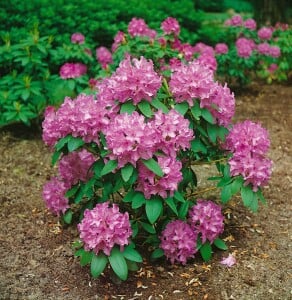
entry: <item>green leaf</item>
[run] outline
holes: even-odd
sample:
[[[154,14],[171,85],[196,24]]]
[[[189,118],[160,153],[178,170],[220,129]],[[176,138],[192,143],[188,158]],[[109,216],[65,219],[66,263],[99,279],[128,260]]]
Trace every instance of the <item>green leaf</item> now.
[[[136,108],[135,104],[134,106],[132,102],[126,102],[121,105],[120,113],[125,113],[132,114],[132,112],[134,112]]]
[[[154,99],[152,99],[151,104],[154,107],[159,110],[162,110],[163,113],[167,113],[169,111],[166,105],[156,98]]]
[[[69,89],[73,91],[75,87],[75,81],[72,79],[71,79],[67,81]]]
[[[121,174],[124,181],[127,182],[130,178],[133,172],[134,168],[132,164],[129,163],[121,169]]]
[[[134,272],[139,270],[139,268],[136,262],[131,261],[127,260],[126,261],[128,267],[128,271],[129,270]]]
[[[189,202],[187,201],[183,203],[182,204],[180,207],[178,217],[181,219],[185,219],[188,212],[189,206]]]
[[[241,188],[244,181],[242,177],[237,177],[231,184],[231,191],[232,195],[234,195],[239,192],[240,188]]]
[[[151,255],[150,259],[155,260],[153,259],[157,259],[163,256],[164,256],[164,251],[162,249],[158,248],[154,250]]]
[[[132,199],[132,208],[135,209],[139,208],[140,207],[145,204],[146,200],[144,194],[140,192],[135,192],[135,193]]]
[[[196,138],[195,139],[191,141],[191,147],[192,151],[196,153],[199,152],[203,152],[201,153],[205,154],[207,153],[207,149],[205,145],[204,145],[200,139]]]
[[[114,247],[111,252],[110,256],[108,258],[111,266],[116,275],[122,280],[126,280],[128,276],[128,267],[125,259],[122,253],[115,247]]]
[[[102,253],[101,253],[97,255],[93,254],[90,267],[91,274],[93,278],[97,278],[104,270],[108,262],[108,259],[106,255]]]
[[[79,185],[77,184],[75,185],[70,189],[66,192],[65,197],[69,198],[75,195],[78,189],[79,189]]]
[[[171,197],[167,198],[165,201],[166,203],[177,216],[178,216],[178,213],[177,208],[174,202],[174,199]]]
[[[214,245],[219,249],[223,250],[227,250],[228,248],[224,241],[219,238],[218,238],[214,240]]]
[[[223,187],[221,193],[221,201],[224,203],[228,202],[232,196],[231,190],[231,186],[229,185],[227,185]]]
[[[54,166],[59,159],[60,155],[61,157],[62,152],[60,151],[55,151],[52,156],[52,165]]]
[[[143,163],[147,168],[160,177],[162,177],[164,174],[160,166],[157,161],[152,158],[151,158],[147,160],[143,159],[142,160]]]
[[[195,119],[198,120],[200,119],[201,113],[201,109],[198,101],[196,101],[194,105],[191,108],[191,112]]]
[[[138,106],[143,115],[149,118],[153,115],[153,113],[151,109],[150,103],[147,101],[144,100],[142,101],[138,104]]]
[[[109,160],[105,165],[102,170],[101,169],[100,175],[103,176],[113,171],[118,165],[118,164],[117,160]]]
[[[68,142],[67,147],[68,145],[68,151],[71,152],[76,150],[81,147],[81,146],[85,144],[85,143],[81,138],[77,138],[71,137]]]
[[[189,107],[188,103],[187,102],[183,102],[181,103],[177,103],[174,107],[174,109],[182,115],[184,116],[187,111]]]
[[[93,253],[94,252],[90,252],[83,250],[85,251],[81,254],[80,265],[83,266],[84,266],[90,263],[92,259]]]
[[[214,143],[216,142],[217,136],[217,126],[212,124],[209,124],[208,122],[207,127],[207,132],[211,141]]]
[[[155,234],[156,232],[155,228],[151,225],[147,223],[143,222],[140,222],[142,227],[143,227],[144,230],[151,234]]]
[[[213,124],[214,123],[214,119],[212,115],[209,110],[208,110],[204,108],[205,109],[201,109],[201,113],[203,118],[209,123]]]
[[[137,262],[139,263],[143,261],[142,257],[138,251],[134,249],[132,248],[134,247],[128,246],[127,246],[122,253],[126,259],[129,259],[127,260]]]
[[[204,261],[209,261],[211,259],[212,255],[212,249],[210,244],[208,241],[204,243],[200,248],[200,250],[199,250],[202,257]]]
[[[66,224],[70,224],[71,223],[73,214],[71,210],[69,210],[71,209],[67,210],[65,214],[63,215],[63,219]]]
[[[157,197],[154,198],[146,201],[145,210],[146,208],[146,214],[148,219],[151,224],[155,223],[155,222],[159,217],[161,213],[163,208],[163,204],[161,199]]]
[[[267,202],[262,193],[261,189],[259,188],[257,192],[256,193],[256,194],[259,199],[263,204],[267,204]]]
[[[23,90],[23,91],[21,95],[21,97],[24,101],[28,99],[30,95],[30,91],[27,89]]]
[[[134,190],[130,190],[124,197],[122,201],[127,203],[128,202],[132,202],[133,199],[136,193]]]
[[[180,202],[185,203],[186,201],[184,198],[184,197],[179,191],[175,191],[174,194],[174,198]]]
[[[255,213],[256,211],[257,213],[258,207],[258,198],[256,197],[255,196],[249,207],[251,210],[251,211]]]
[[[72,137],[71,135],[69,135],[65,136],[66,137],[60,139],[55,146],[55,149],[58,151],[62,149]]]
[[[137,235],[139,231],[139,228],[137,223],[135,222],[131,222],[132,236],[132,238],[135,238]]]
[[[229,132],[230,131],[226,128],[222,126],[219,126],[218,129],[217,133],[219,137],[222,141],[225,141],[226,136]]]
[[[244,206],[249,207],[251,206],[253,201],[256,199],[255,194],[252,190],[250,186],[242,186],[241,191],[241,195],[243,202]]]

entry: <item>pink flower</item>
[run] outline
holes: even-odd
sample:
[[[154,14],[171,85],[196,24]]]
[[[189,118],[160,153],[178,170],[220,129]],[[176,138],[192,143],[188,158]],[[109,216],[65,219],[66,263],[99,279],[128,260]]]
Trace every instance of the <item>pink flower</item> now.
[[[188,61],[192,60],[194,53],[195,53],[194,48],[194,47],[187,43],[183,44],[182,44],[180,48],[180,52],[184,55],[184,58]]]
[[[244,27],[251,30],[255,30],[257,25],[255,20],[250,18],[250,19],[245,20],[243,24]]]
[[[273,29],[271,28],[265,27],[261,27],[263,28],[259,29],[257,33],[259,38],[262,39],[267,40],[271,39],[273,33]]]
[[[158,156],[158,162],[164,174],[161,178],[157,178],[155,174],[147,168],[145,166],[143,163],[139,163],[138,168],[138,184],[136,188],[137,191],[141,191],[144,195],[146,199],[150,199],[152,195],[159,195],[163,198],[167,198],[169,196],[173,196],[175,190],[177,190],[179,182],[182,180],[182,175],[181,171],[182,165],[180,161],[175,160],[175,158],[166,157],[162,156]]]
[[[277,46],[270,46],[269,53],[269,55],[275,58],[277,58],[281,55],[281,51],[279,47]]]
[[[169,156],[176,157],[176,152],[180,150],[185,150],[190,148],[190,141],[194,138],[193,131],[189,127],[189,121],[186,119],[179,113],[173,109],[166,114],[159,111],[155,114],[154,120],[150,122],[152,128],[155,128],[156,136],[157,136],[155,148],[158,151],[162,151]]]
[[[68,97],[66,97],[63,103],[57,111],[55,112],[53,107],[47,108],[42,126],[43,126],[43,140],[48,146],[53,147],[58,140],[66,135],[71,134],[75,137],[82,137],[85,142],[90,142],[94,141],[99,143],[99,133],[105,129],[109,123],[108,112],[105,106],[103,106],[101,102],[95,100],[93,95],[80,94],[74,101]]]
[[[225,127],[229,125],[234,114],[235,110],[235,101],[234,94],[230,92],[230,90],[226,84],[223,86],[217,83],[215,83],[212,88],[209,97],[201,99],[200,106],[208,109],[211,113],[215,119],[216,123]]]
[[[194,50],[196,53],[203,54],[214,55],[214,49],[212,47],[201,42],[199,42],[194,46]]]
[[[165,34],[169,35],[170,34],[175,34],[173,35],[178,36],[180,32],[180,27],[178,22],[175,18],[169,17],[168,18],[164,20],[161,24],[161,28]]]
[[[108,65],[109,63],[110,65],[113,61],[112,59],[112,55],[111,53],[107,48],[103,47],[100,47],[96,49],[96,57],[98,61],[101,65],[103,69],[106,69]]]
[[[269,55],[270,53],[270,45],[267,43],[260,43],[259,45],[258,43],[257,49],[259,54],[265,55]]]
[[[63,156],[59,163],[59,173],[63,181],[67,183],[70,186],[77,184],[79,180],[84,182],[88,180],[93,174],[89,169],[96,160],[94,156],[89,152],[84,149],[78,152],[72,152],[67,155]]]
[[[154,70],[153,62],[151,60],[147,61],[143,56],[139,60],[135,58],[131,60],[129,56],[122,61],[116,71],[107,81],[107,88],[112,92],[113,99],[117,100],[122,103],[126,102],[127,100],[132,99],[134,104],[137,105],[140,101],[144,99],[150,101],[155,97],[157,92],[161,86],[161,77]]]
[[[184,64],[174,70],[171,77],[169,84],[170,89],[177,103],[187,101],[190,106],[193,106],[194,102],[193,103],[194,98],[207,98],[210,94],[210,90],[214,83],[213,80],[213,73],[208,67],[204,66],[197,61],[194,61],[186,65]]]
[[[226,267],[231,267],[236,264],[236,260],[234,256],[232,254],[228,254],[230,255],[226,258],[223,258],[220,263],[223,265],[228,266]]]
[[[239,15],[235,15],[233,16],[232,17],[232,18],[226,21],[225,24],[226,25],[237,27],[242,26],[243,22],[242,17]]]
[[[97,204],[93,210],[86,209],[84,213],[84,217],[80,224],[77,226],[80,233],[80,238],[84,244],[84,249],[87,251],[93,250],[97,256],[101,250],[105,255],[109,256],[114,245],[119,245],[122,252],[125,245],[129,244],[129,239],[132,234],[131,226],[130,225],[128,212],[120,214],[118,205],[114,204],[109,208],[109,202]]]
[[[128,32],[131,37],[139,36],[143,36],[150,37],[151,39],[155,38],[156,34],[156,31],[150,29],[143,19],[132,18],[132,19],[128,25]]]
[[[215,54],[204,54],[204,53],[200,55],[197,60],[200,64],[205,66],[209,68],[212,72],[216,71],[217,67],[217,61],[214,55]]]
[[[136,167],[136,163],[140,158],[145,159],[150,159],[155,151],[154,146],[156,142],[156,132],[150,125],[146,123],[143,115],[139,115],[138,112],[134,112],[130,115],[125,113],[118,115],[112,120],[111,125],[107,129],[105,133],[106,136],[107,146],[110,152],[109,157],[113,160],[117,158],[119,169],[128,163],[130,163]]]
[[[115,52],[118,47],[125,42],[125,36],[124,32],[120,31],[117,31],[119,32],[115,35],[114,39],[114,43],[112,45],[112,52]]]
[[[260,125],[249,120],[235,124],[231,130],[226,138],[224,148],[234,153],[242,154],[245,153],[253,153],[262,155],[266,154],[270,146],[270,142],[267,130]]]
[[[218,54],[224,54],[228,53],[228,46],[224,43],[219,43],[215,45],[215,53]]]
[[[86,73],[87,71],[87,66],[81,63],[66,63],[60,67],[60,77],[63,79],[75,78],[80,77]]]
[[[242,57],[247,58],[251,56],[252,52],[255,48],[256,47],[254,42],[253,40],[242,37],[237,39],[236,44],[237,52],[238,56]]]
[[[69,207],[69,202],[68,198],[65,197],[65,194],[70,187],[67,184],[56,177],[53,177],[50,181],[45,184],[43,188],[42,196],[45,202],[48,209],[54,214],[59,216],[60,214],[65,212]]]
[[[163,230],[160,238],[161,242],[160,247],[164,252],[165,256],[170,260],[173,265],[176,262],[180,263],[185,264],[189,258],[193,258],[195,253],[197,252],[196,246],[196,241],[197,237],[195,233],[190,226],[186,223],[180,220],[176,220],[171,222],[167,224],[165,229]]]
[[[244,153],[242,154],[238,153],[234,153],[233,157],[229,159],[230,171],[231,176],[235,176],[240,175],[242,176],[244,180],[246,185],[251,184],[253,187],[253,191],[257,191],[259,187],[263,186],[267,184],[271,176],[272,168],[272,161],[264,156],[258,154]]]
[[[278,69],[278,65],[273,63],[273,64],[270,65],[268,69],[269,72],[272,73],[276,71]]]
[[[77,44],[83,44],[85,42],[85,38],[83,34],[79,33],[73,33],[71,36],[71,42]]]
[[[217,237],[224,231],[224,218],[221,211],[221,207],[213,202],[201,199],[198,199],[197,203],[190,209],[189,214],[189,221],[193,230],[197,233],[201,235],[203,245],[207,240],[212,244]]]

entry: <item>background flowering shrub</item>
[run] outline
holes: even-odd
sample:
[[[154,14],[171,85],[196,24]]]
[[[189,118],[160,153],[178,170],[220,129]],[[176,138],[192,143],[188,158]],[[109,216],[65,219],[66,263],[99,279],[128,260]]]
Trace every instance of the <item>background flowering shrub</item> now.
[[[44,186],[43,195],[48,208],[67,223],[79,222],[80,241],[75,244],[78,249],[75,254],[80,257],[81,266],[89,264],[92,276],[97,277],[103,272],[108,264],[120,279],[125,280],[129,270],[136,270],[142,259],[139,245],[149,245],[152,250],[151,260],[164,256],[172,263],[185,263],[199,253],[206,262],[211,258],[213,248],[228,249],[220,237],[224,229],[224,218],[219,204],[215,204],[213,199],[198,199],[198,191],[196,176],[196,164],[215,163],[218,171],[217,176],[210,178],[221,191],[220,198],[223,205],[234,195],[240,192],[245,206],[256,212],[259,201],[265,202],[261,188],[268,181],[271,171],[271,162],[266,156],[269,146],[268,134],[260,125],[249,121],[233,125],[232,120],[235,109],[235,97],[226,84],[222,85],[215,78],[215,50],[211,47],[199,42],[195,47],[182,43],[179,37],[180,28],[177,20],[169,18],[162,22],[160,31],[153,30],[142,18],[132,18],[126,32],[119,31],[114,38],[112,52],[103,49],[97,53],[101,64],[98,75],[91,80],[92,89],[89,94],[81,93],[75,98],[66,97],[64,103],[57,109],[47,107],[43,124],[43,140],[53,151],[53,164],[59,162],[59,175]],[[84,43],[75,45],[83,47]]]

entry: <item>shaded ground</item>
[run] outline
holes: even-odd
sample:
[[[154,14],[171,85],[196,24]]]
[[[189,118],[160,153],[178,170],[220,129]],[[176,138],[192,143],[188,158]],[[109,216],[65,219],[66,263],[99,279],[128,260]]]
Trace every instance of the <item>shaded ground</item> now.
[[[270,156],[274,161],[274,172],[269,186],[263,191],[270,205],[266,207],[261,206],[258,214],[250,213],[240,205],[234,205],[239,199],[235,199],[225,207],[227,225],[224,235],[229,247],[228,252],[216,252],[212,261],[207,265],[198,258],[184,267],[171,266],[163,261],[152,266],[146,263],[142,265],[138,273],[132,274],[127,282],[115,285],[108,277],[92,280],[86,267],[82,268],[72,254],[71,243],[77,235],[75,230],[70,228],[61,228],[57,219],[48,213],[43,204],[41,197],[42,186],[54,172],[50,165],[50,154],[41,141],[39,134],[8,131],[0,133],[0,252],[0,299],[164,299],[200,299],[217,300],[238,299],[242,300],[263,299],[277,299],[281,300],[292,299],[291,207],[292,163],[291,147],[292,135],[292,87],[284,86],[261,86],[255,85],[237,94],[237,119],[259,120],[269,130],[272,142]],[[230,269],[219,264],[220,259],[227,256],[229,252],[235,253],[238,264]]]

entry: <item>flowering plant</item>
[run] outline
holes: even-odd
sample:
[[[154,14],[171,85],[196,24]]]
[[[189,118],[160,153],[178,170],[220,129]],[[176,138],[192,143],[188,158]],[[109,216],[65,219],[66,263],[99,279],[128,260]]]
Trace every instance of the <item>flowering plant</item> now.
[[[283,80],[287,79],[290,58],[285,54],[289,51],[285,44],[289,42],[289,32],[291,33],[291,29],[289,30],[289,26],[281,26],[281,24],[277,24],[273,27],[262,27],[257,30],[257,23],[252,19],[243,20],[240,15],[235,15],[230,19],[226,20],[225,24],[227,38],[229,42],[226,46],[227,50],[222,51],[222,44],[216,45],[215,50],[218,46],[220,51],[216,51],[216,58],[218,63],[217,74],[222,77],[231,82],[232,78],[237,80],[239,84],[244,85],[257,75],[261,78],[266,78],[269,83],[274,79]]]
[[[90,94],[80,94],[74,99],[66,97],[64,102],[56,111],[52,106],[46,109],[43,125],[43,141],[54,151],[53,158],[54,165],[59,159],[59,175],[44,186],[43,197],[49,209],[62,218],[65,223],[79,222],[80,242],[74,243],[77,247],[76,256],[80,256],[82,266],[90,263],[91,275],[96,278],[103,272],[108,264],[120,279],[125,280],[129,270],[137,270],[137,263],[142,263],[141,244],[148,245],[152,252],[151,259],[156,259],[165,255],[170,261],[184,264],[198,252],[207,261],[212,257],[212,246],[222,249],[228,249],[220,236],[224,230],[224,219],[220,205],[211,200],[198,199],[201,192],[197,185],[196,164],[215,163],[219,174],[209,179],[219,182],[210,189],[221,188],[221,203],[225,203],[240,191],[244,205],[256,212],[259,200],[265,202],[261,188],[268,181],[271,171],[271,162],[266,156],[269,145],[268,132],[258,124],[248,121],[232,126],[232,119],[235,109],[235,97],[226,84],[222,85],[214,80],[214,67],[210,48],[199,44],[196,51],[205,51],[205,56],[193,57],[194,49],[179,40],[180,24],[172,17],[162,22],[160,33],[150,29],[144,20],[134,18],[129,24],[128,33],[119,32],[114,39],[112,54],[104,49],[98,52],[98,58],[102,66],[108,70],[105,77],[93,79],[95,90]]]

